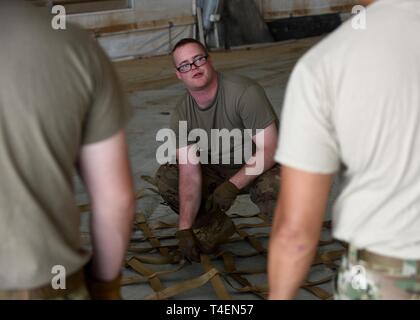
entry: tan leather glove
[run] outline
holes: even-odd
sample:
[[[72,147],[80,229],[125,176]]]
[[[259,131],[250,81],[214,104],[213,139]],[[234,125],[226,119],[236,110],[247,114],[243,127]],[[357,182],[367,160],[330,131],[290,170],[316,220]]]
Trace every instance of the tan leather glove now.
[[[213,212],[218,210],[227,211],[231,207],[240,191],[234,184],[227,180],[217,187],[213,193],[208,198],[206,202],[205,208],[207,212]]]
[[[186,229],[182,230],[178,230],[175,235],[178,240],[179,240],[179,248],[182,256],[186,259],[191,262],[191,261],[200,262],[200,256],[199,243],[194,234],[193,230],[191,229]]]
[[[87,289],[90,295],[92,300],[121,300],[121,295],[120,291],[121,283],[121,275],[110,281],[103,281],[96,279],[93,275],[91,271],[91,263],[89,263],[84,267],[85,275],[85,280]]]

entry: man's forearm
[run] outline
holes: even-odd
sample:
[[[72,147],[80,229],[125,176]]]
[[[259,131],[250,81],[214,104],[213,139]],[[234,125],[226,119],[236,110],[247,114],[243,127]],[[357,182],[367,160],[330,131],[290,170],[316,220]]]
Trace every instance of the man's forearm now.
[[[83,146],[77,160],[77,165],[81,177],[85,184],[90,196],[92,209],[90,225],[93,251],[93,260],[89,271],[98,281],[112,281],[120,274],[123,261],[128,244],[132,229],[132,224],[134,216],[135,202],[133,190],[133,185],[124,130],[120,131],[105,140]]]
[[[120,274],[122,265],[132,230],[132,225],[134,214],[134,196],[129,199],[125,200],[122,205],[118,205],[108,204],[104,202],[97,206],[93,206],[94,213],[91,219],[91,228],[93,251],[92,272],[97,280],[108,281],[113,280]]]
[[[179,230],[187,229],[191,228],[198,212],[201,202],[201,194],[202,184],[201,169],[199,174],[189,175],[180,173],[179,180],[179,193],[180,205]]]
[[[273,232],[269,245],[269,259],[268,263],[269,283],[270,292],[269,299],[293,299],[303,282],[312,262],[316,252],[317,242],[310,239],[303,234],[286,231],[284,228]]]
[[[276,163],[273,157],[273,151],[269,149],[269,151],[262,149],[256,151],[255,156],[254,154],[255,159],[264,159],[261,163],[251,164],[247,164],[243,165],[239,171],[229,179],[231,183],[233,183],[238,189],[242,189],[249,185],[252,182],[259,176],[266,171],[272,168]],[[254,174],[247,174],[247,170],[248,171],[257,165],[261,165],[262,164],[263,166],[262,172],[258,174],[252,175]]]
[[[326,208],[331,183],[333,178],[333,174],[314,174],[283,165],[282,170],[282,179],[269,246],[269,259],[268,264],[270,299],[292,299],[303,282],[312,262],[316,252]]]

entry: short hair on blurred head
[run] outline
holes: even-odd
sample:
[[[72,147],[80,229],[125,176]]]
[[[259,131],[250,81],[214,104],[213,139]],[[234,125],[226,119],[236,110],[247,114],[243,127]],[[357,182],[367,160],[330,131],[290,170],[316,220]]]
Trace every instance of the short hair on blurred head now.
[[[206,47],[199,41],[195,39],[191,38],[184,38],[177,42],[173,48],[172,49],[171,54],[173,55],[176,50],[181,47],[185,45],[193,43],[194,44],[196,44],[202,48],[206,56],[207,54],[208,56],[208,51]]]

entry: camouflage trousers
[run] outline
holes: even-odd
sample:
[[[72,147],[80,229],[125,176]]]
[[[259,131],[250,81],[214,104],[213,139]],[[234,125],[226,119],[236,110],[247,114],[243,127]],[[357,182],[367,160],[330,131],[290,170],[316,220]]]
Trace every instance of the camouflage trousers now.
[[[420,300],[420,260],[403,260],[394,258],[386,257],[363,250],[358,250],[350,246],[349,250],[347,255],[343,256],[340,268],[335,281],[335,300]]]
[[[85,284],[83,272],[80,271],[66,278],[66,289],[53,289],[51,284],[38,288],[33,289],[29,289],[7,290],[6,291],[0,290],[0,300],[89,300],[90,296],[87,289]]]
[[[251,201],[256,204],[262,214],[271,219],[276,205],[276,201],[279,189],[279,178],[280,166],[276,165],[268,170],[255,179],[249,186],[241,190],[241,194],[250,194]],[[202,191],[201,189],[202,199],[201,204],[194,227],[198,227],[202,225],[201,220],[206,220],[207,214],[205,210],[205,203],[208,197],[217,187],[236,173],[239,169],[228,168],[215,165],[201,165],[202,171]],[[172,164],[165,164],[158,169],[155,175],[155,182],[162,197],[169,206],[179,215],[179,205],[178,186],[179,176],[178,165]]]

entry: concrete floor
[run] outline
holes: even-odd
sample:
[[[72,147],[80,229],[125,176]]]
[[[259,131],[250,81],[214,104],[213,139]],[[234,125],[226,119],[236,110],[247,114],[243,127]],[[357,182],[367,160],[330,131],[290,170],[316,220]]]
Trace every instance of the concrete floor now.
[[[130,155],[135,182],[136,190],[152,187],[141,177],[145,175],[152,176],[159,166],[155,157],[155,152],[160,143],[156,141],[156,134],[159,129],[168,127],[171,112],[184,91],[182,84],[175,77],[169,55],[115,63],[125,90],[135,110],[134,116],[130,122],[127,129]],[[294,65],[302,54],[321,39],[317,37],[303,40],[272,44],[271,46],[211,53],[217,70],[224,72],[231,72],[247,76],[256,80],[263,86],[276,111],[280,115],[285,88],[287,80]],[[177,215],[164,205],[160,196],[149,190],[145,190],[143,196],[138,202],[138,212],[143,212],[150,226],[159,221],[177,224]],[[159,277],[164,288],[175,284],[201,275],[206,272],[201,264],[195,263],[184,267],[179,271]],[[140,283],[124,286],[122,291],[124,299],[143,299],[153,292],[148,281],[140,279]],[[177,295],[172,299],[218,299],[212,286],[209,282],[203,286]],[[253,269],[266,270],[266,257],[260,254],[235,259],[238,269]],[[253,215],[258,209],[250,201],[247,195],[240,197],[228,214]],[[237,254],[256,252],[247,242],[238,238],[238,241],[226,244],[221,248]],[[251,293],[242,293],[235,289],[242,286],[230,279],[232,286],[222,279],[227,290],[233,299],[262,299]],[[251,234],[256,233],[263,246],[267,246],[269,227],[243,229]],[[266,272],[253,275],[243,275],[252,285],[263,286],[267,284]],[[317,280],[333,272],[321,265],[312,268],[309,280]],[[142,231],[136,230],[133,234],[133,245],[142,248],[150,247],[150,243],[144,240]],[[87,203],[87,198],[81,182],[76,178],[77,198],[80,204]],[[153,265],[145,264],[152,271],[172,270],[177,268],[176,264]],[[153,230],[158,237],[174,234],[175,228]],[[317,297],[305,290],[299,290],[298,299],[317,299]],[[255,218],[234,218],[235,223],[257,223],[262,220]],[[88,213],[82,213],[82,234],[87,238],[87,225]],[[213,259],[211,263],[221,272],[225,271],[221,259]],[[170,237],[161,241],[161,245],[176,245],[176,240]],[[332,293],[332,283],[328,282],[319,286],[325,290]],[[341,248],[336,244],[320,247],[321,251]],[[139,278],[135,272],[125,269],[124,275]],[[144,255],[159,257],[159,253],[151,252]],[[323,238],[329,238],[329,231],[323,231]]]

